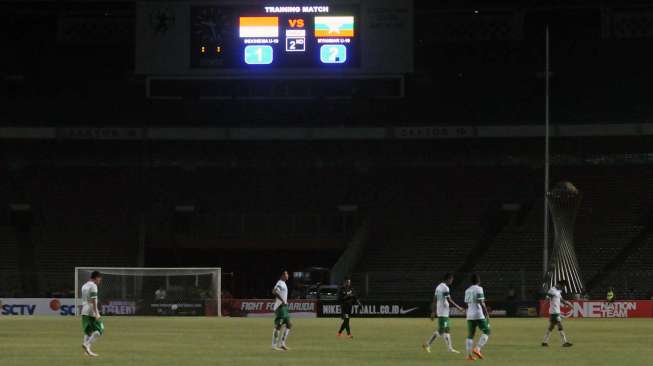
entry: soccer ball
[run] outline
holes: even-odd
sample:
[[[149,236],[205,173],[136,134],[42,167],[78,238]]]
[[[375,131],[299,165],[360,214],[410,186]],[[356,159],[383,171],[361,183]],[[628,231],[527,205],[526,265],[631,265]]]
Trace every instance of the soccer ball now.
[[[171,307],[171,310],[176,311],[178,309],[178,305],[177,304],[173,304]]]

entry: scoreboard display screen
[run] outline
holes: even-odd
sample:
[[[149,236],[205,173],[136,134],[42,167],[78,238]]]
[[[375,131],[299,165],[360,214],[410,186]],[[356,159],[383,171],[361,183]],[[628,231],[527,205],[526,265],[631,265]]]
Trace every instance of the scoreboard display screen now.
[[[284,6],[248,5],[244,6],[230,5],[194,5],[190,7],[190,62],[192,68],[239,69],[245,68],[258,69],[295,68],[355,68],[360,66],[361,60],[360,41],[361,37],[360,10],[359,5],[343,4],[326,6],[302,5]]]
[[[256,78],[262,75],[340,77],[355,75],[401,75],[413,72],[414,36],[414,0],[148,0],[136,2],[135,49],[135,73],[152,77],[247,77]]]

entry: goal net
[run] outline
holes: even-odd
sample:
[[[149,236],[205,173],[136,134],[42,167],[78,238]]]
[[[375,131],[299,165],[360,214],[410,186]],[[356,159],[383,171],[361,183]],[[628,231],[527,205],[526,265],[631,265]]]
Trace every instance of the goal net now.
[[[102,275],[102,282],[99,287],[99,307],[102,315],[142,315],[165,316],[221,316],[221,268],[117,268],[75,267],[75,301],[76,309],[81,309],[81,288],[89,279],[93,271],[99,271]],[[81,311],[75,311],[78,316]]]

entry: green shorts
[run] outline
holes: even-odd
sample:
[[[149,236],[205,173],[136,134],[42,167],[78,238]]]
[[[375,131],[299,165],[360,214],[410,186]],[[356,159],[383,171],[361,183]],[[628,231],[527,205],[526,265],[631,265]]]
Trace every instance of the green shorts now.
[[[550,322],[555,324],[556,323],[561,323],[562,319],[561,315],[559,314],[550,314]]]
[[[475,336],[476,328],[478,327],[484,334],[489,335],[490,333],[490,325],[487,319],[480,319],[478,320],[467,320],[468,334],[468,338],[471,339]]]
[[[280,305],[275,312],[275,317],[274,324],[278,327],[285,324],[285,325],[289,325],[290,323],[290,317],[288,309],[289,308],[285,305]]]
[[[450,321],[449,317],[438,317],[438,332],[439,334],[448,333],[450,332]]]
[[[84,334],[89,335],[89,336],[96,331],[102,335],[104,331],[104,325],[102,320],[96,320],[95,317],[84,315],[82,317],[82,326]]]

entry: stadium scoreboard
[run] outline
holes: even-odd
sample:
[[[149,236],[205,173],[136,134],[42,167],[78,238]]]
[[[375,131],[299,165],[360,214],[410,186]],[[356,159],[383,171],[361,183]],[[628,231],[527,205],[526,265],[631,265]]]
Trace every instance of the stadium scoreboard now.
[[[302,68],[325,67],[355,67],[359,65],[358,25],[359,11],[357,6],[266,6],[234,7],[205,5],[191,6],[191,45],[190,50],[191,68],[237,68],[257,66],[263,68],[285,67]]]
[[[210,2],[142,2],[137,4],[136,49],[136,73],[150,75],[209,75],[255,73],[293,73],[318,74],[331,72],[360,74],[371,73],[405,74],[412,71],[413,50],[412,43],[412,1],[401,0],[317,1],[296,1],[280,2],[219,0]]]

